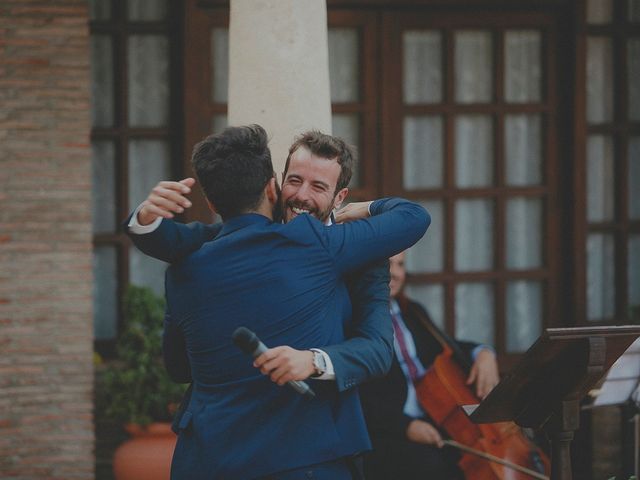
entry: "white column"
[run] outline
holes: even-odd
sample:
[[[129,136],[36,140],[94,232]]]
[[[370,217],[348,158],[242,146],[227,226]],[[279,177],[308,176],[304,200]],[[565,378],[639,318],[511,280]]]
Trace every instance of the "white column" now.
[[[312,128],[331,134],[331,111],[329,83],[327,33],[327,13],[325,0],[230,0],[229,90],[228,111],[229,125],[261,124],[272,138],[270,144],[275,171],[279,173],[283,171],[287,153],[295,135]]]

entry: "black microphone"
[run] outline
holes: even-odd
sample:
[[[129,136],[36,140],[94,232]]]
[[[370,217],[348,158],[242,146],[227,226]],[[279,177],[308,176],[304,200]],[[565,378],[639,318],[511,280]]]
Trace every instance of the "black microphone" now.
[[[252,356],[254,359],[266,351],[267,347],[259,340],[255,333],[244,327],[239,327],[232,333],[232,339],[235,345],[245,353]],[[304,381],[288,381],[287,384],[294,389],[297,393],[301,394],[310,399],[316,397],[314,392]]]

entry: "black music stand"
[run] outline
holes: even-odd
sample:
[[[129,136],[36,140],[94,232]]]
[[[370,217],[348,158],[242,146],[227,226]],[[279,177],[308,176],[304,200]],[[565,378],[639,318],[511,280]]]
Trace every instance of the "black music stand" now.
[[[640,334],[640,326],[615,326],[611,327],[586,327],[546,329],[511,372],[504,376],[501,381],[479,405],[465,406],[465,410],[474,423],[489,423],[512,421],[521,426],[546,431],[551,441],[551,480],[571,480],[570,442],[579,426],[580,401]]]

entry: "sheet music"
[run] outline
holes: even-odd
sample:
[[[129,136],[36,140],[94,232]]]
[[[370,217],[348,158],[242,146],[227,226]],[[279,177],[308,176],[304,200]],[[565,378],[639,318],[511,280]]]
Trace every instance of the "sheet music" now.
[[[630,399],[636,402],[640,402],[640,338],[638,338],[613,365],[609,371],[604,382],[600,388],[600,392],[593,403],[593,406],[615,405],[624,403]]]

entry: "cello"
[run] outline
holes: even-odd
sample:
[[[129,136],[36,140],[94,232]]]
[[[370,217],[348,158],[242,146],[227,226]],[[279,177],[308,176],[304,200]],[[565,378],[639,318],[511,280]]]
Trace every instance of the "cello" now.
[[[550,461],[542,450],[525,437],[520,428],[514,422],[504,422],[489,424],[474,424],[467,416],[463,409],[463,405],[478,404],[480,400],[465,382],[472,366],[463,351],[420,310],[408,303],[407,308],[416,309],[414,313],[421,323],[440,344],[443,350],[436,358],[422,379],[415,383],[416,391],[420,404],[437,426],[446,432],[450,439],[444,440],[445,444],[461,450],[462,454],[458,464],[467,480],[527,480],[532,478],[547,479],[550,472]]]

